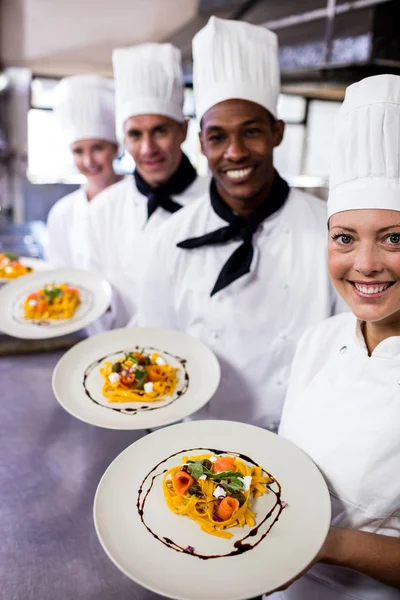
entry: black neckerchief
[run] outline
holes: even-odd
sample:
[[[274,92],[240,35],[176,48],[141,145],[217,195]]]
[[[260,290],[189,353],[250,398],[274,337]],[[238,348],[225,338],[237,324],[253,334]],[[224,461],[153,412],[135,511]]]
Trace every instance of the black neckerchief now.
[[[210,185],[210,194],[211,204],[216,214],[229,223],[229,225],[199,237],[188,239],[177,244],[178,248],[191,249],[207,245],[222,244],[237,238],[242,239],[243,243],[231,255],[221,270],[212,291],[211,296],[229,285],[236,280],[249,272],[254,252],[252,238],[259,225],[268,217],[280,209],[287,199],[289,192],[289,187],[286,181],[275,171],[273,183],[268,197],[252,216],[245,218],[235,214],[218,193],[214,178]]]
[[[178,168],[172,176],[166,183],[156,187],[151,187],[143,178],[136,168],[134,172],[134,176],[137,188],[140,193],[147,197],[148,201],[147,206],[148,220],[158,207],[161,207],[172,214],[182,208],[182,205],[171,199],[170,195],[177,195],[185,191],[193,182],[198,175],[186,155],[182,153],[182,158]]]

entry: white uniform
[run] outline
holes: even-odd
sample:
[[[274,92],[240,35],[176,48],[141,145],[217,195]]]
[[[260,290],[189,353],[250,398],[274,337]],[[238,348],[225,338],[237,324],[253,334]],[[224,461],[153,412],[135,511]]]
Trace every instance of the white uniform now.
[[[355,317],[349,312],[327,320],[305,334],[298,347],[292,369],[288,393],[283,412],[280,433],[305,451],[322,471],[330,490],[333,510],[333,525],[396,537],[400,537],[400,387],[400,337],[387,338],[377,346],[370,357]],[[319,563],[287,590],[271,596],[275,600],[347,600],[351,598],[363,600],[399,600],[400,591],[380,583],[364,575],[351,570]]]
[[[211,297],[210,293],[221,269],[229,257],[242,242],[238,240],[218,245],[211,245],[189,250],[176,248],[176,244],[182,240],[203,235],[228,224],[213,211],[208,194],[172,217],[153,239],[151,256],[147,261],[141,291],[138,324],[142,326],[156,326],[180,329],[202,340],[215,351],[221,364],[222,376],[220,386],[210,403],[195,415],[199,418],[227,418],[276,429],[279,422],[291,363],[298,340],[307,328],[333,314],[335,295],[329,281],[326,264],[326,208],[324,203],[299,191],[292,190],[283,208],[265,220],[253,236],[254,253],[251,271]]]
[[[90,212],[89,257],[89,268],[99,273],[111,283],[120,300],[120,304],[115,314],[115,320],[108,326],[125,326],[134,313],[137,290],[138,273],[147,263],[147,254],[146,247],[150,234],[172,216],[160,206],[147,221],[147,198],[138,191],[133,176],[128,177],[99,194]],[[208,187],[209,179],[198,177],[182,194],[171,196],[174,201],[186,206],[203,194]]]
[[[53,266],[58,268],[65,267],[86,268],[88,263],[88,235],[89,203],[87,199],[84,186],[77,190],[57,201],[51,209],[48,216],[47,226],[48,238],[46,250],[46,258]]]
[[[115,131],[114,86],[112,81],[95,74],[87,74],[63,78],[56,88],[53,100],[56,122],[66,145],[70,147],[73,143],[82,140],[104,140],[112,144],[117,144]],[[84,186],[59,200],[50,210],[47,223],[48,237],[46,248],[46,258],[56,267],[73,267],[85,269],[88,265],[88,227],[89,211],[94,201],[88,202]]]

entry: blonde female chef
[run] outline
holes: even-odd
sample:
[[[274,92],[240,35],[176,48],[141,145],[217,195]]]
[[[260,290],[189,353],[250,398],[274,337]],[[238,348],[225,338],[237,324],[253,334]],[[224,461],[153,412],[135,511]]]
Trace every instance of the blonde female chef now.
[[[86,184],[76,191],[59,200],[50,211],[47,224],[48,230],[47,258],[55,267],[86,267],[88,260],[87,226],[90,203],[97,194],[121,179],[114,171],[113,164],[118,148],[115,130],[114,87],[112,80],[93,74],[70,77],[63,79],[58,86],[55,93],[54,110],[65,141],[72,153],[76,167],[86,179]]]
[[[330,318],[305,334],[299,344],[293,365],[279,433],[302,448],[316,463],[326,479],[331,495],[333,513],[332,526],[318,563],[287,589],[272,595],[275,600],[398,600],[400,596],[400,76],[381,75],[368,78],[349,87],[338,115],[328,206],[329,228],[328,262],[331,281],[352,311]]]

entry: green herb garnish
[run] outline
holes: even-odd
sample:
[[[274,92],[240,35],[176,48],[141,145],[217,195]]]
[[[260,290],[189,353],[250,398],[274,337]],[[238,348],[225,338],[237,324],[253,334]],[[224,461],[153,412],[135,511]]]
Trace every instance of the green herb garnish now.
[[[199,479],[203,474],[209,479],[218,482],[227,492],[232,493],[242,491],[244,487],[243,476],[240,472],[236,472],[231,470],[225,471],[218,473],[213,473],[204,463],[207,461],[188,461],[188,471],[194,479]]]
[[[56,298],[61,296],[63,292],[64,291],[60,288],[55,287],[55,288],[50,289],[46,288],[44,288],[44,294],[46,297],[46,299],[50,301]]]
[[[10,260],[15,261],[13,260],[18,260],[18,256],[15,253],[11,252],[4,252],[3,254]]]
[[[145,378],[147,375],[147,373],[146,372],[139,369],[136,369],[135,373],[135,377],[137,380],[141,380]]]
[[[139,359],[136,357],[131,353],[125,353],[125,356],[124,361],[130,360],[131,361],[137,364],[139,364]]]

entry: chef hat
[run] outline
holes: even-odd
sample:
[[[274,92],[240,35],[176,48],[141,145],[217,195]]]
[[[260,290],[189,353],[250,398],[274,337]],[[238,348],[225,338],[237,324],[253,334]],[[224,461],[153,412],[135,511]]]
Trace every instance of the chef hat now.
[[[121,49],[114,49],[113,54],[113,63],[116,86],[116,118],[118,135],[122,135],[124,122],[132,116],[147,114],[156,114],[169,117],[179,122],[184,121],[183,110],[183,80],[180,50],[170,44],[149,43]]]
[[[379,75],[367,78],[347,88],[345,98],[336,118],[334,147],[333,151],[328,204],[328,218],[335,213],[347,210],[362,209],[381,209],[400,210],[400,76],[390,75]]]
[[[114,85],[112,80],[93,74],[68,77],[61,80],[54,93],[54,111],[65,140],[68,145],[80,140],[93,139],[105,140],[113,143],[117,143],[115,131],[115,114]]]
[[[278,47],[277,36],[266,28],[243,22],[222,19],[212,16],[205,27],[197,33],[193,40],[193,80],[196,108],[196,115],[199,121],[212,106],[230,99],[241,99],[256,103],[268,110],[273,116],[277,117],[277,103],[280,90],[280,73],[278,59]]]

